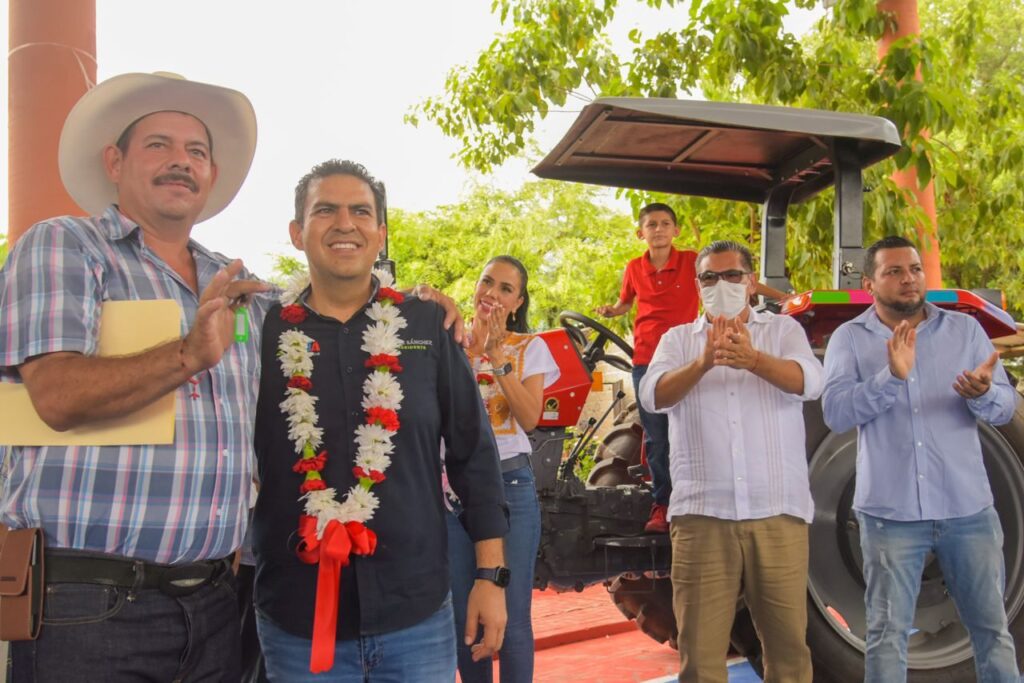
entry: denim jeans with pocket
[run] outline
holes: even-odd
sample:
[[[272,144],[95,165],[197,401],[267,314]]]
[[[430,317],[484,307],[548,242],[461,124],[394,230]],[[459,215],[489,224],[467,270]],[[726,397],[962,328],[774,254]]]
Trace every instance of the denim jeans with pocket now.
[[[932,552],[940,566],[949,593],[970,636],[975,658],[978,683],[1015,683],[1019,680],[1013,639],[1009,634],[1003,599],[1005,572],[1002,549],[1003,536],[997,513],[991,506],[976,514],[961,518],[904,522],[885,519],[858,512],[866,585],[865,601],[867,612],[865,683],[897,683],[906,679],[908,638],[912,627],[926,556]]]
[[[672,487],[669,463],[668,416],[664,414],[650,413],[643,409],[639,402],[639,385],[648,368],[647,364],[632,367],[632,376],[639,414],[644,433],[644,452],[651,475],[654,502],[661,505],[669,505]]]
[[[11,643],[12,683],[94,680],[99,681],[125,681],[136,680],[232,682],[239,680],[239,620],[234,575],[226,569],[218,578],[189,596],[169,597],[157,589],[132,589],[85,583],[51,583],[45,588],[43,625],[38,640]]]
[[[436,612],[422,621],[405,629],[336,642],[334,664],[330,671],[318,674],[311,673],[309,669],[312,640],[288,633],[257,609],[257,626],[265,660],[267,677],[271,682],[294,683],[310,682],[351,683],[407,683],[411,681],[426,683],[451,683],[455,676],[455,647],[451,597],[450,593]]]
[[[503,473],[505,495],[509,511],[509,531],[505,539],[505,562],[511,573],[510,585],[505,589],[508,618],[503,644],[499,654],[500,680],[504,683],[528,683],[533,680],[534,648],[531,612],[534,570],[540,536],[540,512],[533,471],[527,466]],[[491,683],[494,670],[490,661],[473,662],[470,649],[464,643],[464,635],[468,595],[475,581],[476,563],[474,546],[455,514],[448,515],[449,558],[455,613],[459,671],[463,683]]]

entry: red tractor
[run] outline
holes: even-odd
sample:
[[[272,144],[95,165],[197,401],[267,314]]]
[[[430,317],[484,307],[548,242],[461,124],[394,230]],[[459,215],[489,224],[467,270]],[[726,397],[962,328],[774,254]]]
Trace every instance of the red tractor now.
[[[835,327],[863,311],[872,301],[860,288],[863,257],[863,169],[898,152],[901,144],[893,123],[878,117],[766,106],[638,98],[608,98],[589,104],[554,149],[533,171],[544,178],[761,203],[762,207],[760,267],[763,282],[784,292],[792,289],[785,270],[787,210],[833,185],[835,189],[833,290],[805,292],[786,300],[779,311],[800,321],[817,353],[822,354]],[[564,329],[544,334],[562,368],[562,379],[546,394],[544,419],[534,434],[534,464],[544,523],[535,579],[537,587],[569,590],[604,581],[621,610],[657,641],[675,643],[668,574],[671,552],[667,535],[643,535],[652,495],[637,475],[640,445],[640,427],[627,410],[604,440],[587,485],[572,475],[573,459],[562,461],[567,427],[575,425],[590,388],[590,374],[601,360],[628,371],[632,348],[610,330],[581,314],[563,313]],[[851,682],[863,680],[865,617],[858,528],[852,509],[856,447],[856,432],[832,433],[823,422],[819,402],[805,403],[806,447],[815,514],[810,533],[808,642],[812,650],[816,681]],[[1006,607],[1019,658],[1024,655],[1024,408],[1019,404],[1014,420],[1004,427],[979,426],[985,464],[1005,536]],[[935,562],[925,569],[908,656],[911,681],[974,681],[971,646]],[[934,290],[927,293],[927,301],[974,315],[992,338],[1016,334],[1017,327],[1011,316],[983,295],[961,290]],[[759,668],[760,646],[746,610],[740,605],[732,634],[734,648]]]

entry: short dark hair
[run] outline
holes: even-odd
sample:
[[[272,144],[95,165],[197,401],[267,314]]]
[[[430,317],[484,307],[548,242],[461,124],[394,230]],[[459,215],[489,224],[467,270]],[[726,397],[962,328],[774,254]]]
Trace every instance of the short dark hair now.
[[[330,159],[316,165],[298,181],[295,190],[295,221],[302,226],[309,187],[312,181],[336,175],[345,175],[354,177],[366,183],[373,193],[378,223],[386,223],[386,192],[384,184],[373,176],[369,172],[362,164],[348,160]]]
[[[651,213],[658,211],[662,211],[669,214],[674,224],[679,225],[675,211],[669,206],[663,203],[652,203],[645,206],[639,211],[637,220],[638,226],[642,227],[645,217]]]
[[[154,114],[163,112],[151,112],[140,117],[130,123],[121,134],[115,143],[115,145],[123,155],[127,153],[136,125],[145,118]],[[178,113],[190,116],[200,122],[204,129],[207,137],[210,156],[211,160],[213,159],[213,149],[214,143],[212,135],[207,125],[201,119],[187,112],[169,110],[173,113]]]
[[[517,269],[521,278],[521,284],[520,295],[523,299],[523,303],[509,317],[506,324],[507,330],[518,333],[529,333],[528,320],[529,297],[528,286],[528,273],[523,263],[518,259],[509,255],[500,255],[492,258],[486,263],[484,267],[496,262],[504,263],[512,266]]]
[[[744,267],[749,271],[753,272],[753,259],[750,250],[744,245],[738,242],[731,240],[717,240],[705,246],[698,254],[695,264],[699,267],[702,262],[708,255],[713,254],[729,252],[737,253],[741,255]]]
[[[917,248],[912,242],[901,236],[890,235],[883,238],[870,245],[865,253],[862,275],[868,278],[873,278],[876,267],[876,256],[877,252],[884,249],[905,248]]]

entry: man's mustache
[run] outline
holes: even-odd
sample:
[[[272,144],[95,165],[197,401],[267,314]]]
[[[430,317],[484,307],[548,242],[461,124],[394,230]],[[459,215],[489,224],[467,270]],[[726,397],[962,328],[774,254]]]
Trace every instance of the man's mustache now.
[[[169,173],[157,177],[154,181],[154,185],[160,185],[174,183],[180,183],[186,185],[194,194],[199,190],[196,183],[189,175],[180,173]]]

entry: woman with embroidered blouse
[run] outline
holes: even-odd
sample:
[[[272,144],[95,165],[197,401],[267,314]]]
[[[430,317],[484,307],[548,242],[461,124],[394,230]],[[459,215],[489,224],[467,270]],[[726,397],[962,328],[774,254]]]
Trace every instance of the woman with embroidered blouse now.
[[[540,512],[530,460],[531,445],[527,433],[535,428],[542,412],[542,392],[559,378],[558,368],[544,340],[528,333],[527,316],[529,302],[527,270],[519,260],[505,254],[491,259],[484,268],[474,293],[473,316],[466,353],[472,366],[492,425],[501,460],[505,495],[509,510],[509,531],[505,539],[505,555],[511,578],[506,590],[507,624],[499,661],[501,683],[527,683],[533,679],[533,636],[530,613],[535,560],[540,538]],[[473,648],[464,645],[467,597],[477,576],[473,545],[455,514],[448,515],[449,559],[459,647],[458,668],[463,683],[491,682],[493,664],[488,660],[473,662]]]

